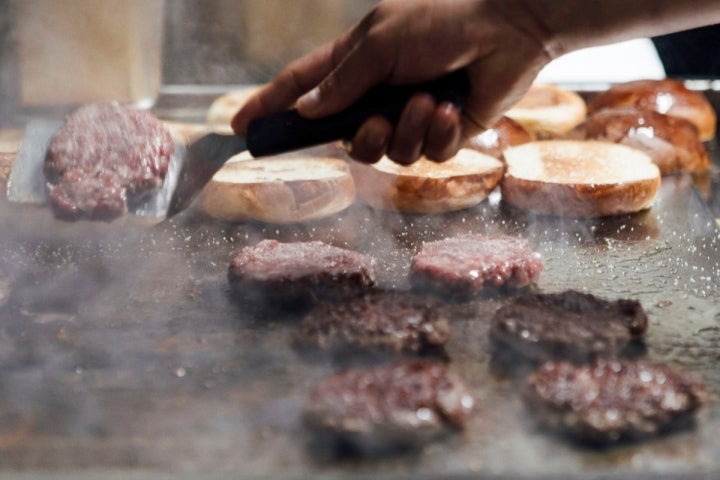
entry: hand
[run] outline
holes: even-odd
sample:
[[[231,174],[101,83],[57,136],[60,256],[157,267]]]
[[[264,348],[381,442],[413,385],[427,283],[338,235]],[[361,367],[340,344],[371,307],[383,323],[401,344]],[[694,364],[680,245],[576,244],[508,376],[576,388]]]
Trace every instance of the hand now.
[[[360,128],[352,140],[350,155],[361,161],[375,162],[385,154],[398,163],[410,164],[422,154],[433,160],[442,161],[454,155],[466,139],[491,125],[522,96],[542,67],[551,59],[544,46],[542,30],[529,11],[524,15],[520,2],[505,0],[384,0],[368,13],[359,24],[334,41],[295,61],[280,72],[276,78],[252,97],[233,119],[232,126],[237,133],[244,133],[251,119],[289,108],[296,102],[300,114],[311,119],[333,114],[351,105],[372,87],[379,83],[408,84],[424,82],[459,69],[466,69],[471,81],[471,92],[461,113],[451,104],[437,104],[429,94],[416,94],[407,104],[397,125],[393,126],[383,117],[371,117]]]

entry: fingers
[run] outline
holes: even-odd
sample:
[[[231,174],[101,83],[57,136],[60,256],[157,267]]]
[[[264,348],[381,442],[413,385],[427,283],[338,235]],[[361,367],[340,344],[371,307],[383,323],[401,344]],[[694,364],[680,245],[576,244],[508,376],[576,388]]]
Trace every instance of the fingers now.
[[[290,64],[245,104],[234,117],[231,123],[233,130],[239,134],[245,134],[248,125],[252,119],[285,110],[296,104],[301,114],[315,118],[339,111],[351,104],[377,82],[372,80],[377,75],[367,78],[364,82],[353,85],[357,80],[352,72],[345,72],[339,67],[345,63],[353,50],[361,41],[370,25],[368,16],[357,25],[338,38]],[[332,98],[332,106],[323,105],[319,111],[313,111],[308,105],[325,102],[326,97]],[[346,86],[336,91],[337,80]],[[353,59],[349,67],[356,68],[357,57]],[[351,84],[349,90],[345,83]],[[360,62],[367,63],[366,59]],[[340,73],[335,72],[340,69]]]
[[[433,98],[427,94],[418,94],[409,101],[395,127],[384,117],[373,117],[364,123],[353,139],[349,153],[352,158],[368,163],[373,163],[379,160],[383,155],[400,164],[409,165],[422,156],[435,161],[444,161],[455,155],[461,144],[461,120],[459,110],[453,105],[447,102],[437,106]]]
[[[393,126],[385,117],[377,116],[369,119],[363,124],[355,135],[348,153],[353,158],[362,162],[369,163],[375,163],[386,153],[393,131]]]
[[[336,113],[350,106],[372,87],[382,82],[389,77],[392,67],[391,58],[376,51],[375,43],[367,40],[353,46],[349,53],[341,60],[337,68],[330,73],[322,82],[299,99],[297,105],[299,112],[309,118],[318,118]]]
[[[350,31],[336,40],[321,47],[293,62],[286,67],[271,81],[250,98],[234,117],[231,123],[233,130],[239,134],[244,134],[250,121],[254,118],[267,115],[285,110],[293,106],[298,98],[313,88],[334,69],[345,56],[353,41],[354,31]]]
[[[329,62],[332,45],[326,45],[290,64],[277,75],[274,80],[266,85],[250,98],[234,117],[231,123],[233,130],[239,134],[244,134],[250,121],[254,118],[271,114],[284,110],[292,106],[298,97],[311,88],[326,75],[332,67]]]
[[[462,134],[462,125],[460,113],[456,107],[450,103],[442,103],[435,111],[431,120],[431,123],[425,138],[424,155],[429,159],[435,161],[445,161],[455,155],[461,146],[464,138]]]
[[[388,152],[388,156],[397,163],[408,165],[414,162],[422,153],[424,141],[432,120],[436,107],[434,99],[429,94],[420,94],[412,97],[405,107],[395,130]]]

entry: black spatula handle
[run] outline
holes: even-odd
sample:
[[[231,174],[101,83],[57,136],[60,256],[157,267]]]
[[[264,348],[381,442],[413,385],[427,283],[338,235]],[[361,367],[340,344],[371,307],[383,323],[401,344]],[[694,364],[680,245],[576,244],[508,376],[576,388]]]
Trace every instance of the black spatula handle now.
[[[464,71],[457,71],[433,81],[421,84],[397,86],[383,85],[374,88],[349,108],[339,113],[319,119],[308,119],[301,117],[295,109],[253,120],[249,125],[247,133],[247,148],[253,156],[271,155],[352,137],[363,123],[372,116],[381,115],[387,118],[391,123],[396,124],[408,100],[416,93],[426,92],[432,95],[438,103],[451,102],[461,108],[469,92],[469,81]]]

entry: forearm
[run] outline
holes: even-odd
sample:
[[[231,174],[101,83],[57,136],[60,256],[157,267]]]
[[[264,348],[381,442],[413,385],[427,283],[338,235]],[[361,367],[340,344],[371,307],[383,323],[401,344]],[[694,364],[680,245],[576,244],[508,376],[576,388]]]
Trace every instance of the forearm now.
[[[637,38],[654,36],[712,24],[720,23],[720,0],[490,0],[495,8],[506,18],[542,41],[547,51],[553,58],[574,50]],[[518,18],[518,12],[523,12],[522,18]]]
[[[493,123],[523,96],[539,72],[550,60],[570,51],[634,38],[652,36],[720,22],[720,0],[382,0],[355,27],[333,41],[288,66],[238,113],[233,121],[233,130],[243,134],[252,118],[283,110],[296,103],[301,114],[309,118],[321,118],[345,109],[378,83],[421,83],[461,68],[467,72],[472,87],[461,112],[449,105],[436,105],[433,99],[421,95],[411,98],[396,126],[381,117],[372,118],[362,126],[354,138],[352,156],[370,162],[376,161],[385,153],[399,163],[409,163],[422,154],[438,160],[446,159],[457,150],[461,139],[470,137]]]

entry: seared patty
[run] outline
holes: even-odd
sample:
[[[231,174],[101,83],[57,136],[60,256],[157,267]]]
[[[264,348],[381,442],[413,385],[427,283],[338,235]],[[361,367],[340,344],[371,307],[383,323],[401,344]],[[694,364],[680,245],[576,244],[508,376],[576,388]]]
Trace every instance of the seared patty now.
[[[371,257],[357,252],[333,246],[318,241],[306,242],[282,243],[275,240],[266,239],[253,246],[246,247],[233,258],[228,269],[228,280],[235,292],[242,297],[269,302],[277,301],[290,302],[301,300],[307,297],[314,298],[331,298],[335,299],[356,294],[370,288],[375,284],[374,275],[375,260]]]
[[[438,301],[406,292],[382,291],[374,291],[342,302],[324,302],[317,305],[303,320],[295,336],[295,344],[302,347],[311,347],[338,353],[351,353],[355,351],[384,351],[396,353],[412,353],[425,352],[441,349],[449,341],[450,329],[447,319],[443,315]]]
[[[528,286],[537,279],[543,267],[542,257],[531,249],[527,240],[517,237],[505,236],[463,235],[438,241],[425,243],[412,259],[410,279],[414,289],[421,290],[429,290],[443,296],[466,298],[476,295],[487,287],[504,287],[519,288]]]
[[[350,446],[366,451],[385,448],[416,446],[452,429],[461,428],[467,421],[473,406],[473,400],[463,383],[449,372],[446,364],[418,360],[401,362],[371,369],[354,369],[330,376],[319,383],[311,392],[304,408],[304,420],[307,427],[317,432],[336,438]]]
[[[80,108],[67,117],[63,125],[50,140],[45,160],[44,172],[48,180],[48,191],[50,202],[57,216],[68,219],[95,219],[110,220],[127,212],[127,202],[138,201],[162,185],[175,145],[167,128],[150,112],[125,108],[117,104],[92,104]]]
[[[563,359],[576,362],[586,362],[596,358],[621,355],[630,351],[629,347],[641,341],[647,329],[648,323],[647,315],[638,301],[622,299],[610,301],[585,293],[570,290],[555,294],[525,294],[515,298],[507,305],[500,308],[493,317],[490,332],[490,338],[498,353],[505,351],[532,361]]]
[[[669,366],[642,362],[614,360],[600,360],[592,365],[578,366],[565,362],[546,362],[530,377],[527,402],[531,411],[542,425],[571,435],[588,442],[599,443],[615,442],[622,439],[639,438],[655,435],[673,427],[687,423],[706,400],[706,389],[699,378]]]

